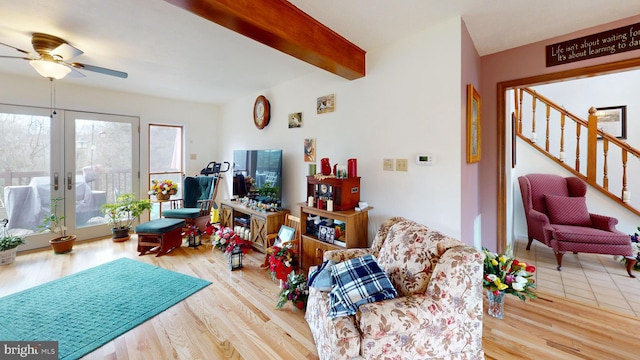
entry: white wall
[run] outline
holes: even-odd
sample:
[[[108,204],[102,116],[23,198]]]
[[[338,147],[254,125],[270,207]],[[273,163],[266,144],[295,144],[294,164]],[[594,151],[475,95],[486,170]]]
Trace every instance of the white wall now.
[[[369,50],[367,56],[367,76],[351,82],[322,71],[261,92],[269,99],[271,106],[271,122],[264,130],[256,130],[252,120],[252,106],[258,94],[238,99],[224,106],[220,113],[221,125],[220,151],[221,159],[231,161],[233,149],[280,148],[284,150],[283,179],[283,205],[299,215],[296,203],[304,201],[308,166],[303,160],[303,139],[315,136],[317,143],[317,159],[328,157],[332,163],[346,164],[348,158],[358,158],[358,174],[361,178],[361,198],[375,208],[370,213],[369,236],[370,242],[381,222],[392,216],[403,216],[430,226],[448,235],[459,238],[461,233],[460,161],[462,157],[460,139],[461,128],[460,53],[461,20],[457,17],[444,21],[401,41],[382,48]],[[315,108],[316,98],[332,93],[336,95],[336,109],[334,113],[318,115]],[[382,171],[383,158],[409,158],[409,172]],[[303,112],[303,127],[294,129],[287,128],[287,115],[294,112]],[[435,163],[430,167],[417,166],[414,159],[417,154],[434,155]],[[226,196],[230,196],[230,176],[224,190]]]
[[[256,130],[252,120],[252,107],[258,93],[233,101],[220,107],[109,91],[78,86],[79,81],[57,81],[57,107],[63,109],[141,116],[141,160],[143,177],[147,171],[147,123],[185,124],[187,137],[186,156],[196,154],[196,161],[187,160],[187,174],[195,174],[210,161],[232,161],[233,149],[280,148],[284,150],[283,204],[295,214],[300,214],[296,203],[304,201],[308,163],[303,162],[303,139],[314,136],[317,140],[317,159],[328,157],[332,163],[346,164],[348,158],[358,158],[358,174],[361,178],[361,198],[375,208],[370,213],[369,242],[381,223],[391,216],[403,216],[427,225],[456,238],[461,236],[461,173],[462,145],[460,140],[462,111],[461,106],[461,18],[455,17],[434,25],[401,41],[382,48],[368,50],[367,58],[367,77],[351,82],[318,69],[316,73],[260,92],[271,101],[271,123],[263,130]],[[49,81],[42,78],[23,78],[0,74],[0,103],[49,107]],[[336,113],[316,115],[316,98],[328,94],[336,94]],[[382,158],[405,158],[409,160],[408,172],[382,171]],[[303,127],[295,129],[287,129],[287,115],[294,112],[303,112]],[[433,166],[417,166],[414,159],[417,154],[429,154],[435,158]],[[219,190],[218,198],[229,197],[231,176],[227,176],[226,181]],[[146,181],[142,182],[142,193],[146,192]]]
[[[218,159],[217,146],[218,137],[217,124],[218,107],[213,105],[186,102],[140,95],[116,92],[81,86],[81,79],[65,80],[56,80],[56,108],[61,109],[135,116],[140,117],[141,137],[140,141],[141,171],[141,194],[145,194],[148,187],[146,176],[148,172],[148,123],[181,124],[185,126],[187,140],[186,149],[187,159],[189,154],[196,154],[196,160],[187,160],[186,168],[187,174],[196,174],[209,162]],[[19,77],[0,73],[0,102],[6,104],[32,106],[50,108],[50,81],[41,77]],[[102,76],[96,73],[92,76]]]

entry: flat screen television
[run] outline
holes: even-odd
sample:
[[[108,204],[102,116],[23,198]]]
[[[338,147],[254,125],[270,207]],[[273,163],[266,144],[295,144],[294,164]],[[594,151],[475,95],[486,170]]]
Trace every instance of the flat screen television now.
[[[252,199],[265,203],[275,203],[280,207],[282,200],[282,149],[267,149],[265,150],[234,150],[233,155],[233,169],[234,173],[233,188],[233,196],[242,197],[246,196]]]

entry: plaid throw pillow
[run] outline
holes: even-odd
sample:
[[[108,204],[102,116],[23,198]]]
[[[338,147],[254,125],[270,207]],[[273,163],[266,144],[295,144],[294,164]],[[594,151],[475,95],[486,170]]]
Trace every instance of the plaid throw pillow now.
[[[332,318],[343,316],[354,315],[361,304],[375,302],[395,298],[397,293],[385,272],[381,269],[372,255],[369,254],[362,257],[352,259],[333,265],[332,272],[333,281],[335,285],[330,293],[330,307],[329,316]]]

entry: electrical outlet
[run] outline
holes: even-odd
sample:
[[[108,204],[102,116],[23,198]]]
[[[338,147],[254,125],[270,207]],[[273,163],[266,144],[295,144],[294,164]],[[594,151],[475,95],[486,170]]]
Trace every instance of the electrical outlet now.
[[[408,159],[396,159],[396,171],[408,171]]]
[[[386,171],[393,171],[394,169],[394,160],[392,159],[383,159],[383,170]]]

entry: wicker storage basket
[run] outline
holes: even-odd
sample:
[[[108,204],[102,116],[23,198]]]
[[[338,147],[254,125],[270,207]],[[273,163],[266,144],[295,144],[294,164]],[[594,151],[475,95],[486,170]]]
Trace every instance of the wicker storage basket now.
[[[15,248],[7,250],[1,251],[0,252],[0,265],[6,265],[10,264],[14,262],[16,257],[16,248]]]

